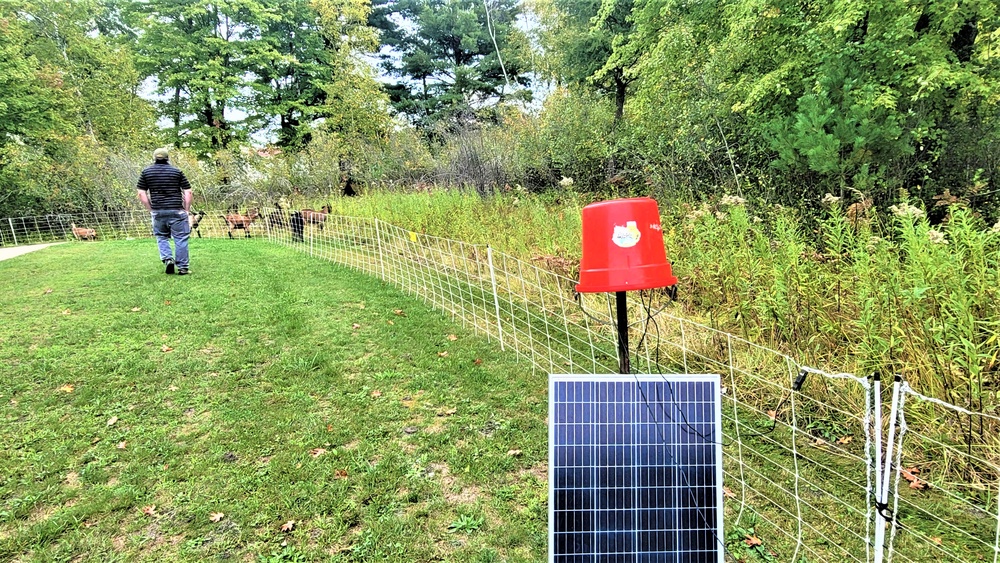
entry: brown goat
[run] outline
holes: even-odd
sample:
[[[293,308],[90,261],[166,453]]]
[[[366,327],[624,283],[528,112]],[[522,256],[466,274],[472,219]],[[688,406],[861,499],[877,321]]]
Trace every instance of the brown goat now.
[[[237,213],[225,215],[224,218],[228,226],[228,233],[230,239],[234,238],[231,232],[235,229],[243,229],[245,232],[245,237],[247,238],[251,237],[249,230],[250,225],[259,217],[258,209],[254,208],[249,210],[246,216],[238,214]]]
[[[319,212],[309,209],[305,209],[301,210],[302,219],[305,225],[314,224],[318,225],[321,231],[327,216],[330,212],[331,206],[328,204],[322,207]]]
[[[76,227],[75,223],[71,223],[72,232],[76,239],[79,240],[87,239],[88,240],[96,240],[97,236],[96,230],[91,228],[80,228]]]

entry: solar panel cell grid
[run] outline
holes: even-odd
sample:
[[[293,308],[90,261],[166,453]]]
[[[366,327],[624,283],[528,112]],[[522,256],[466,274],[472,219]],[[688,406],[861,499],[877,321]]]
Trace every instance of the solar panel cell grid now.
[[[604,562],[722,562],[721,525],[721,456],[718,376],[592,376],[552,375],[550,379],[550,561],[563,563]]]

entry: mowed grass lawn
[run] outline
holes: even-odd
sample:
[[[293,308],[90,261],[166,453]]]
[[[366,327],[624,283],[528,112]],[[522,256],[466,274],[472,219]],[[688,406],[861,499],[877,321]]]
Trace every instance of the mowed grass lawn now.
[[[546,378],[419,301],[378,280],[264,241],[194,239],[191,276],[164,275],[151,240],[63,244],[0,263],[0,561],[463,561],[540,561],[546,555]]]

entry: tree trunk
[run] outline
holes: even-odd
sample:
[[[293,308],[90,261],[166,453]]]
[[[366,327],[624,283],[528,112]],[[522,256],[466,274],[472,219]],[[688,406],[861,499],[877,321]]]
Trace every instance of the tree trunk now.
[[[623,118],[626,96],[627,82],[625,81],[621,71],[616,71],[614,79],[615,87],[615,104],[614,125],[617,126]]]

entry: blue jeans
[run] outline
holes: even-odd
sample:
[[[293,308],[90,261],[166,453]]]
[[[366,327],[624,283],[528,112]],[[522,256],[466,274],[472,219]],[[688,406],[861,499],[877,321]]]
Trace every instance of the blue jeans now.
[[[173,258],[178,268],[186,270],[189,266],[189,259],[188,242],[190,234],[190,226],[187,212],[181,209],[172,210],[155,210],[151,212],[152,219],[153,233],[156,236],[161,262]],[[173,238],[176,255],[171,251],[170,242]]]

